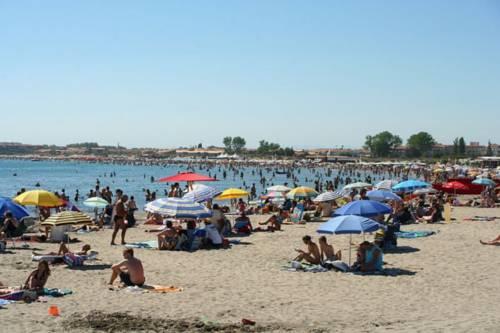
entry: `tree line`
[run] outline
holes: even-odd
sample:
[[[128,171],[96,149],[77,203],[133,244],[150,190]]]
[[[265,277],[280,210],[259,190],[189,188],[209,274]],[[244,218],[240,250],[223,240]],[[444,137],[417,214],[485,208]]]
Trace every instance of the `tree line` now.
[[[294,156],[295,152],[292,147],[281,147],[280,144],[266,141],[267,140],[261,140],[258,147],[255,152],[256,155],[267,156],[272,156],[287,157]],[[246,140],[240,136],[232,137],[228,136],[223,138],[224,151],[228,154],[238,154],[249,153],[246,149]]]
[[[408,157],[439,157],[443,156],[460,157],[465,157],[467,154],[465,141],[463,137],[455,138],[453,142],[453,146],[451,150],[434,151],[434,148],[437,143],[431,134],[422,131],[412,135],[407,139],[405,150],[399,149],[403,142],[400,136],[387,131],[383,131],[375,135],[366,135],[364,148],[368,149],[372,157],[389,157],[406,155]],[[486,156],[493,156],[491,144],[489,141]]]

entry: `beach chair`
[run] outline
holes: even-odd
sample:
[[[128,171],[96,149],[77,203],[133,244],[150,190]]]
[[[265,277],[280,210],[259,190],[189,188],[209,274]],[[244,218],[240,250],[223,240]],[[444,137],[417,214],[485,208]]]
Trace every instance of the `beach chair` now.
[[[290,219],[292,223],[297,223],[301,222],[304,214],[304,205],[302,204],[297,204],[293,211]]]

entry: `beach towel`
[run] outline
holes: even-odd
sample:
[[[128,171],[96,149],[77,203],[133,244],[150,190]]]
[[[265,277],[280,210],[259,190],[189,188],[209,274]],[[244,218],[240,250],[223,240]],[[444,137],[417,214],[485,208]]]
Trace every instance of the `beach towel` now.
[[[427,237],[435,234],[437,232],[431,231],[404,231],[400,232],[398,232],[394,233],[396,234],[398,238],[402,238],[411,239],[416,238]]]
[[[143,286],[142,288],[152,292],[161,293],[168,293],[179,292],[183,291],[183,288],[172,286],[151,285],[145,285],[147,286]]]
[[[48,289],[50,288],[44,288],[42,296],[57,297],[61,297],[72,294],[72,290],[68,289],[62,289],[54,288]]]
[[[62,262],[64,258],[64,256],[52,255],[39,255],[33,254],[32,257],[32,261],[40,261],[44,260],[48,262],[49,263],[58,262],[56,261]],[[97,260],[98,251],[92,251],[87,255],[82,255],[78,257],[80,257],[84,260]]]
[[[0,299],[0,308],[1,308],[11,303],[10,301],[6,300]]]
[[[128,248],[147,249],[158,249],[158,244],[157,240],[151,240],[150,241],[136,242],[132,243],[128,243],[124,246]]]
[[[328,269],[320,265],[309,264],[296,261],[292,261],[287,265],[283,267],[285,271],[298,272],[312,272],[310,273],[326,272],[329,270]]]

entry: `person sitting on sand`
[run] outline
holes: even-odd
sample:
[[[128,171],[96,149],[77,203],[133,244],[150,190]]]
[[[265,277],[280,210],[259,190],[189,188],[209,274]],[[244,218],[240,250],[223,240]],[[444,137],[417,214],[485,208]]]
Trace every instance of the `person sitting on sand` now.
[[[383,254],[381,249],[377,246],[367,241],[360,244],[357,254],[357,260],[354,265],[354,269],[363,272],[373,272],[382,270],[383,262]]]
[[[275,230],[281,230],[281,225],[287,217],[285,216],[287,216],[284,210],[283,209],[279,209],[279,213],[277,214],[272,215],[267,221],[259,223],[261,225],[271,224],[270,225],[268,229]]]
[[[242,212],[240,216],[235,219],[235,221],[234,228],[236,233],[241,234],[250,234],[253,230],[253,228],[250,219],[246,214],[245,212]]]
[[[38,268],[32,272],[30,274],[23,285],[23,289],[32,290],[36,291],[39,294],[43,292],[43,289],[51,273],[48,262],[43,260],[38,263]]]
[[[163,217],[160,215],[162,214],[154,213],[152,215],[148,217],[148,219],[143,223],[146,225],[162,225],[163,223]]]
[[[157,235],[158,245],[158,249],[161,250],[174,250],[176,246],[177,242],[177,231],[173,226],[172,222],[171,221],[167,221],[166,226],[166,228]]]
[[[332,261],[341,260],[341,253],[340,249],[336,254],[333,247],[333,245],[328,244],[327,239],[324,235],[319,238],[319,243],[321,259],[322,262],[328,261]]]
[[[5,219],[4,219],[2,228],[0,230],[0,234],[1,234],[7,238],[11,238],[16,236],[16,231],[18,227],[18,223],[11,212],[6,212],[5,215]]]
[[[496,246],[500,245],[500,236],[499,234],[496,238],[490,241],[484,241],[480,240],[480,243],[483,245],[496,245]]]
[[[112,274],[108,285],[113,285],[113,284],[117,277],[119,277],[122,283],[126,286],[143,286],[145,282],[145,278],[143,266],[141,261],[134,257],[134,253],[133,249],[125,249],[123,252],[123,256],[125,260],[119,263],[112,266]]]
[[[296,261],[300,261],[305,260],[310,263],[313,264],[320,264],[321,258],[320,251],[318,245],[313,242],[311,236],[306,235],[302,239],[305,245],[307,245],[307,252],[299,249],[294,250],[300,254],[293,260]]]

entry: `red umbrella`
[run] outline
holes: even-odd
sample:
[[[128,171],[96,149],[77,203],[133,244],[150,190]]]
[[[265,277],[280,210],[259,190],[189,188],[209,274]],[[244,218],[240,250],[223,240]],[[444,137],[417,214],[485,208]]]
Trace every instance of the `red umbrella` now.
[[[212,181],[216,181],[217,179],[202,175],[192,172],[180,172],[178,174],[160,179],[159,182],[199,182]]]
[[[446,189],[453,190],[469,190],[469,187],[466,185],[460,182],[456,181],[450,181],[452,182],[444,183],[442,187]]]

